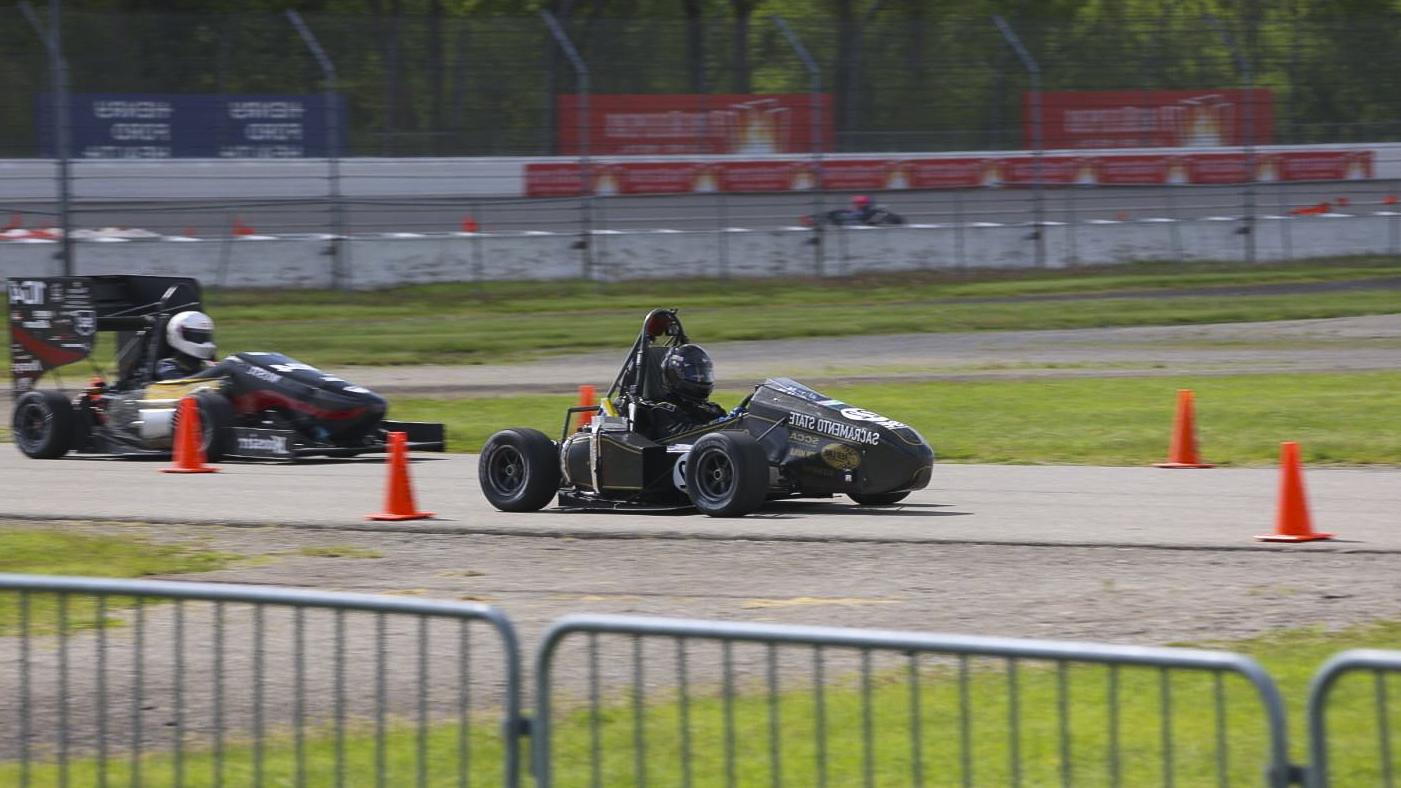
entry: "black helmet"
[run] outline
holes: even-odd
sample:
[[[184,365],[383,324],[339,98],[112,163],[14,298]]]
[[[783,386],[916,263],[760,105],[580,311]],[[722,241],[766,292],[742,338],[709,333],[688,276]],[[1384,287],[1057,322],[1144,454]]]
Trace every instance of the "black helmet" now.
[[[709,356],[703,348],[694,344],[685,344],[671,348],[664,358],[662,364],[663,379],[667,391],[683,399],[701,402],[707,400],[714,387],[713,365]]]

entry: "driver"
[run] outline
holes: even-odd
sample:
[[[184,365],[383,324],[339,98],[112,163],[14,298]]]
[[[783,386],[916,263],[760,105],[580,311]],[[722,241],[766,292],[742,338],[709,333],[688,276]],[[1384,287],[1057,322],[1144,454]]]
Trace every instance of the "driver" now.
[[[664,401],[647,403],[649,414],[649,425],[654,438],[661,439],[676,435],[725,417],[726,413],[722,408],[707,400],[714,387],[713,366],[709,355],[701,346],[693,344],[683,344],[670,349],[662,361],[662,376],[665,394]]]
[[[871,224],[879,210],[868,195],[855,195],[851,199],[852,212],[856,220],[864,224]]]
[[[166,325],[166,339],[171,353],[157,361],[154,377],[158,380],[169,380],[189,377],[211,366],[215,351],[212,319],[201,311],[184,311],[173,316]]]

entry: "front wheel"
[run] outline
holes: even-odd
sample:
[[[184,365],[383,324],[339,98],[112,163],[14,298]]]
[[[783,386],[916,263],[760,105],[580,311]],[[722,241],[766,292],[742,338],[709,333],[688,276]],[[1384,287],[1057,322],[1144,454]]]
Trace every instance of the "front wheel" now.
[[[693,446],[686,459],[686,489],[694,505],[703,513],[715,517],[741,517],[756,510],[766,501],[769,484],[769,468],[766,452],[750,434],[737,432],[716,432],[704,436]]]
[[[227,398],[218,392],[210,390],[201,390],[192,395],[198,410],[198,422],[201,433],[201,447],[206,463],[219,462],[230,452],[235,415],[233,406]],[[179,425],[181,408],[178,402],[171,423],[171,433],[172,441],[176,440],[179,433]]]
[[[494,507],[501,511],[514,512],[536,511],[546,506],[558,491],[562,476],[555,443],[535,429],[517,428],[499,431],[488,439],[479,458],[478,477],[483,494]]]
[[[62,457],[72,449],[76,436],[77,419],[73,406],[62,393],[54,391],[29,391],[19,397],[14,406],[12,417],[12,431],[16,445],[26,456],[36,459],[53,459]]]
[[[898,502],[906,498],[910,494],[910,491],[896,492],[874,494],[848,493],[849,497],[857,504],[865,506],[875,506],[890,505]]]

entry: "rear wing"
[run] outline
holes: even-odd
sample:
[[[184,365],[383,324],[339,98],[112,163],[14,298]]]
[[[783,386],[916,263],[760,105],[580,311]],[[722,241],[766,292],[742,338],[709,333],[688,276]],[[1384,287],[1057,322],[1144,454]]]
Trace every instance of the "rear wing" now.
[[[98,331],[117,332],[117,364],[123,378],[147,352],[145,340],[152,329],[180,310],[201,310],[201,289],[196,279],[181,277],[107,275],[83,277],[17,278],[7,279],[11,379],[15,391],[31,390],[44,372],[83,360],[91,354]]]

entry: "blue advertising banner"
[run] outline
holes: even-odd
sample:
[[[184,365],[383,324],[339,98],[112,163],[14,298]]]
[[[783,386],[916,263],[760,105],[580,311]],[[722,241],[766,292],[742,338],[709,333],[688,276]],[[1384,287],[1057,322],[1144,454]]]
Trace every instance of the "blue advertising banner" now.
[[[278,158],[325,157],[328,152],[326,95],[90,94],[73,94],[71,98],[71,155],[75,158]],[[52,95],[41,93],[38,117],[42,156],[51,157],[55,154],[52,120]],[[342,142],[345,138],[344,99],[336,96],[335,119]]]

